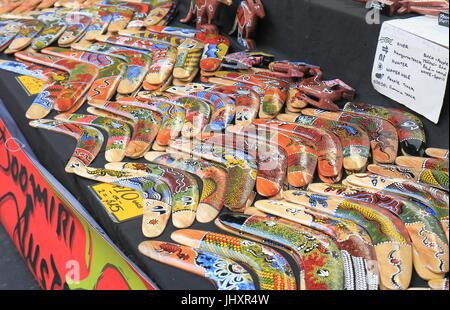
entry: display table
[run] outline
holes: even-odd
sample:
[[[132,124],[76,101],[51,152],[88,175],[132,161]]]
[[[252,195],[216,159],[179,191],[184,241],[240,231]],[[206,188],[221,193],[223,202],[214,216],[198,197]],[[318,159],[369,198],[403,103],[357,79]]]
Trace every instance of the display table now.
[[[326,79],[339,78],[356,89],[358,94],[357,101],[372,104],[407,109],[376,92],[371,85],[371,72],[380,25],[368,25],[365,21],[366,10],[362,4],[347,0],[265,0],[267,16],[259,25],[257,40],[258,48],[263,51],[273,53],[279,58],[306,62],[319,65],[324,69]],[[15,78],[17,75],[2,71],[0,75],[0,97],[18,125],[39,160],[79,201],[87,209],[109,236],[124,252],[139,267],[162,289],[186,290],[191,289],[213,289],[212,284],[201,278],[171,267],[153,261],[140,254],[137,248],[139,243],[146,240],[141,231],[141,218],[119,224],[113,223],[108,215],[87,188],[95,183],[65,172],[64,168],[75,146],[75,141],[66,136],[32,128],[28,124],[25,114],[34,97],[27,94]],[[448,104],[445,104],[439,124],[435,125],[424,119],[429,145],[434,147],[449,148],[448,139],[449,120],[448,113]],[[225,8],[218,24],[232,26],[234,8]],[[202,224],[196,223],[192,229],[219,231],[213,224]],[[189,0],[180,1],[178,19],[185,16]],[[170,223],[168,228],[158,240],[170,241],[170,235],[175,229]],[[91,166],[102,167],[106,163],[102,152]],[[426,282],[414,276],[411,286],[419,286],[426,287]],[[83,107],[78,113],[85,113],[87,107]],[[171,24],[177,26],[183,25],[175,22]],[[5,55],[1,54],[0,58],[7,59]],[[229,28],[225,27],[222,31],[226,32]],[[448,92],[445,100],[448,102]],[[236,42],[232,47],[237,48]]]

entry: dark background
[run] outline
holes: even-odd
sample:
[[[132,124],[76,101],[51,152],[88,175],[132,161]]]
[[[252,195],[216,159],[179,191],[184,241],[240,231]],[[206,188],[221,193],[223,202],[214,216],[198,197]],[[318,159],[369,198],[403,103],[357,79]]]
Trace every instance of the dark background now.
[[[380,25],[368,25],[365,21],[366,10],[362,4],[349,0],[262,0],[265,6],[267,17],[260,22],[257,33],[257,41],[258,49],[272,53],[280,59],[288,59],[294,61],[303,61],[321,66],[326,79],[339,78],[356,89],[358,94],[357,101],[409,110],[378,93],[373,88],[370,81],[372,66],[376,48]],[[95,183],[65,173],[64,168],[75,147],[75,141],[69,137],[46,131],[31,128],[24,116],[27,109],[34,98],[27,95],[15,79],[15,74],[2,71],[0,75],[0,95],[40,161],[91,213],[108,234],[135,263],[162,289],[184,290],[189,289],[201,290],[214,288],[209,282],[180,270],[150,260],[137,252],[137,245],[145,239],[141,232],[139,219],[120,224],[114,224],[86,187]],[[34,289],[38,288],[4,231],[0,227],[0,289]],[[441,117],[438,126],[423,118],[427,134],[429,146],[449,148],[448,127],[448,91]],[[231,7],[223,6],[217,23],[221,28],[223,33],[227,33],[232,27],[238,1]],[[176,21],[186,15],[189,0],[180,0],[178,13],[172,25],[183,26]],[[191,228],[218,231],[213,224],[196,224]],[[174,231],[174,227],[170,225],[160,240],[170,241],[170,233]],[[92,166],[101,167],[106,163],[102,152]],[[415,276],[411,286],[426,286],[425,282]],[[232,51],[240,49],[233,39]],[[85,113],[85,107],[79,113]],[[382,16],[382,21],[388,19]],[[2,54],[0,58],[7,58]]]

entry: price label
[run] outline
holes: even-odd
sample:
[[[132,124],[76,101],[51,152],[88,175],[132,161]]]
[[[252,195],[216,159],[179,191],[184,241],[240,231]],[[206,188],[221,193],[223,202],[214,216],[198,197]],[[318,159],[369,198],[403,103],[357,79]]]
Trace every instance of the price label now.
[[[41,80],[33,77],[27,76],[18,76],[17,79],[24,89],[25,89],[29,96],[31,96],[39,94],[42,90],[45,85],[45,83]]]
[[[137,191],[133,189],[111,184],[104,183],[91,186],[91,188],[100,202],[110,215],[114,222],[119,223],[133,219],[142,216],[144,212],[143,200],[141,194]]]

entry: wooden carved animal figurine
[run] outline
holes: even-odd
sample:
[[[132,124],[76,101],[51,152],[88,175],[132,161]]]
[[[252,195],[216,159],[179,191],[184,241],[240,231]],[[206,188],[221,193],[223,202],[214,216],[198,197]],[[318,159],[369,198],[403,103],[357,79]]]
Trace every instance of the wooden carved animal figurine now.
[[[199,29],[205,30],[212,33],[219,33],[217,26],[213,25],[213,21],[217,16],[220,3],[223,3],[229,6],[232,4],[232,0],[192,0],[188,14],[184,19],[180,20],[182,23],[186,23],[192,20],[195,14],[196,16],[196,28]]]
[[[238,9],[233,30],[229,33],[231,34],[238,30],[238,42],[246,48],[249,49],[256,49],[256,42],[251,38],[255,35],[258,19],[259,18],[265,18],[265,12],[264,7],[261,0],[243,0],[240,5]]]

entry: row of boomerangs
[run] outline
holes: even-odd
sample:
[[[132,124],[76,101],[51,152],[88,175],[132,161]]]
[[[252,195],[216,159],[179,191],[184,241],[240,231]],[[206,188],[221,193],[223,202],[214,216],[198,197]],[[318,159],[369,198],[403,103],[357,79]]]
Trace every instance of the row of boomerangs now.
[[[13,16],[0,22],[0,46],[17,59],[0,62],[0,68],[41,79],[47,84],[26,113],[31,126],[69,135],[77,140],[77,146],[65,170],[94,181],[115,184],[134,189],[140,193],[144,202],[142,231],[147,238],[157,238],[164,232],[170,220],[178,230],[171,236],[175,243],[147,241],[138,247],[142,253],[154,259],[208,278],[220,289],[254,289],[258,287],[243,265],[254,270],[260,289],[405,289],[409,287],[413,269],[435,289],[448,286],[448,201],[448,150],[427,148],[423,124],[417,116],[402,110],[352,102],[347,103],[342,109],[336,104],[343,100],[352,100],[356,91],[340,80],[323,81],[321,68],[310,64],[275,60],[273,56],[262,52],[246,51],[228,54],[229,42],[225,37],[203,31],[157,25],[140,26],[134,29],[126,24],[89,36],[89,24],[82,24],[83,31],[68,41],[67,28],[58,36],[37,47],[41,32],[25,34],[30,29],[25,21],[39,20],[39,14],[28,20]],[[240,238],[211,232],[187,230],[196,220],[201,223],[215,222],[218,227],[228,232],[238,234]],[[90,167],[104,146],[104,135],[100,129],[108,133],[105,156],[108,163],[103,169]],[[298,275],[281,254],[267,246],[275,246],[288,251],[299,269]],[[87,114],[76,113],[84,102],[88,103]],[[117,2],[102,2],[111,13]],[[54,119],[45,119],[53,110],[60,112]],[[312,183],[316,172],[324,184]],[[124,162],[126,157],[135,160],[145,158],[145,162]],[[200,71],[202,84],[192,82]],[[4,31],[12,24],[16,25],[12,32]],[[224,206],[233,213],[221,214]],[[265,198],[255,202],[256,194]],[[53,9],[49,14],[61,15]]]

